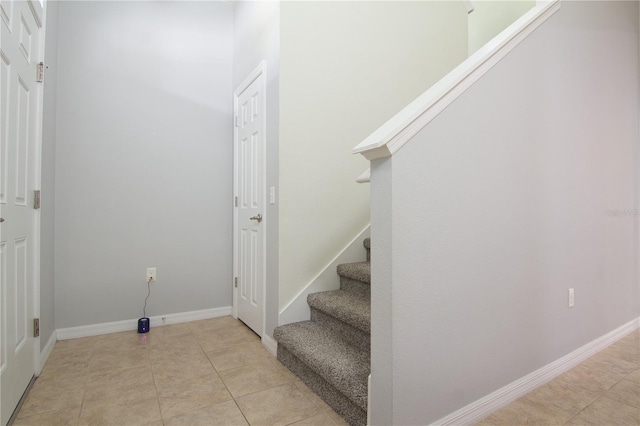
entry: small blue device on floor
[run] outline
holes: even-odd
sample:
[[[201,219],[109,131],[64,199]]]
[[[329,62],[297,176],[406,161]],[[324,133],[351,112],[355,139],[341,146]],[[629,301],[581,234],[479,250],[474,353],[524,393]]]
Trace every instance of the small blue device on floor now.
[[[149,331],[150,327],[150,322],[149,318],[145,317],[138,319],[138,333],[146,333]]]

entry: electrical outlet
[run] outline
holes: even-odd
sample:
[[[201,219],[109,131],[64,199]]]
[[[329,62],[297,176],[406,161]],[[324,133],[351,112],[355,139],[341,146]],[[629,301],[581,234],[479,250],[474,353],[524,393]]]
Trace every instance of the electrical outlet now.
[[[148,267],[146,273],[146,281],[148,282],[150,281],[155,282],[156,280],[156,268],[154,267]]]
[[[570,288],[568,291],[568,307],[570,308],[574,306],[574,288]]]

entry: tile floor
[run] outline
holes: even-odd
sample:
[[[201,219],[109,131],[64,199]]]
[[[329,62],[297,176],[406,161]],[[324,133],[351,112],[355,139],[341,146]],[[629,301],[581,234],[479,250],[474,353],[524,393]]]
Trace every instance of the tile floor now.
[[[240,322],[229,317],[152,328],[147,335],[128,332],[57,342],[44,370],[34,385],[19,413],[14,425],[268,425],[347,425],[344,421],[262,347],[259,338]],[[494,413],[476,424],[480,426],[506,425],[640,425],[640,329],[631,334],[562,375]]]
[[[229,317],[152,328],[148,334],[140,335],[133,331],[57,342],[41,375],[36,381],[19,412],[14,425],[272,425],[347,425],[338,415],[264,349],[258,337],[240,322]]]
[[[594,425],[603,426],[622,425],[640,425],[640,330],[636,330],[604,350],[588,359],[583,363],[492,414],[477,424],[477,426],[550,425]]]

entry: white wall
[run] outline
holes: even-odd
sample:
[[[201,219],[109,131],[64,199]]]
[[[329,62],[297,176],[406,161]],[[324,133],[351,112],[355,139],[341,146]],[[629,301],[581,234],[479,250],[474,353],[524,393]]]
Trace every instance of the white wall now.
[[[233,4],[225,2],[60,2],[59,7],[59,26],[55,228],[56,327],[62,328],[141,317],[146,290],[145,267],[157,266],[158,282],[153,284],[146,315],[183,312],[231,305],[232,287],[232,141],[232,88]]]
[[[235,90],[244,80],[262,61],[266,61],[266,100],[267,104],[266,119],[266,186],[276,188],[276,194],[279,194],[278,179],[279,104],[280,30],[280,7],[278,1],[234,1],[234,34],[233,89]],[[278,267],[278,255],[279,223],[278,202],[267,205],[265,219],[267,243],[266,258],[266,315],[265,330],[268,335],[272,335],[272,331],[278,324],[278,294],[279,290]]]
[[[372,220],[373,262],[372,343],[374,380],[387,387],[385,396],[374,390],[372,424],[429,424],[558,359],[640,315],[640,289],[638,285],[638,216],[607,216],[607,210],[638,210],[638,25],[638,2],[565,2],[559,11],[392,157],[374,162],[372,181]],[[567,288],[575,288],[575,307],[567,308]]]
[[[44,84],[43,109],[41,191],[41,242],[40,265],[40,343],[42,348],[47,343],[56,327],[55,322],[55,182],[56,115],[57,91],[57,50],[58,18],[58,2],[47,2],[46,17],[45,63],[49,66],[47,70]]]
[[[368,167],[366,161],[351,154],[352,148],[466,57],[467,51],[467,14],[462,2],[420,2],[402,1],[330,2],[312,1],[308,2],[282,2],[281,7],[280,155],[280,296],[280,309],[284,308],[351,240],[369,221],[369,187],[355,183],[355,179]]]
[[[536,0],[509,0],[505,1],[485,0],[473,0],[474,10],[469,16],[469,55],[472,54],[515,21],[525,13],[536,5]]]

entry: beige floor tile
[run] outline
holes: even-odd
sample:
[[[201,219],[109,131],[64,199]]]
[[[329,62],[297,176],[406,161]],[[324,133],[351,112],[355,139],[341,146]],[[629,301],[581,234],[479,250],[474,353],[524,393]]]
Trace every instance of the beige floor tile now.
[[[623,379],[611,388],[604,396],[622,403],[636,407],[640,409],[640,383]]]
[[[553,405],[548,405],[532,399],[527,396],[525,396],[504,407],[483,420],[480,424],[487,425],[502,425],[506,426],[521,425],[562,425],[572,417],[572,414]]]
[[[57,381],[60,386],[62,382],[71,384],[74,386],[84,386],[88,377],[89,367],[89,363],[79,363],[75,365],[61,365],[49,364],[47,363],[44,368],[38,379],[41,383],[48,381]]]
[[[571,384],[578,385],[588,390],[596,392],[603,392],[607,390],[629,373],[621,372],[616,372],[610,371],[609,373],[596,370],[580,365],[558,377],[558,379],[566,383]]]
[[[572,383],[567,383],[559,379],[556,379],[534,390],[527,395],[528,398],[541,404],[554,406],[565,411],[570,414],[574,415],[601,396],[601,392],[590,391],[579,385]]]
[[[151,362],[152,371],[156,379],[186,380],[202,376],[216,373],[209,360],[203,352],[197,354],[185,355],[177,355],[174,357],[169,357],[155,360]]]
[[[292,422],[292,426],[325,426],[334,424],[332,420],[325,414],[321,412],[312,417],[293,423]]]
[[[148,354],[146,350],[135,349],[123,350],[118,349],[94,354],[89,363],[89,371],[96,373],[118,370],[125,370],[135,368],[146,368],[150,365]]]
[[[148,335],[152,336],[161,334],[170,335],[179,335],[190,334],[192,330],[191,322],[182,322],[184,323],[169,324],[167,325],[163,324],[159,324],[152,327],[149,332]]]
[[[238,398],[236,400],[240,409],[251,425],[285,425],[314,416],[319,413],[319,409],[310,401],[305,397],[303,393],[292,384],[289,383],[285,385],[268,389]]]
[[[60,411],[66,408],[77,407],[81,406],[84,392],[84,386],[74,386],[65,384],[65,377],[59,376],[56,380],[44,381],[37,379],[26,398],[19,413],[20,416],[26,417],[47,412]]]
[[[50,386],[57,389],[60,391],[73,388],[82,388],[85,386],[88,379],[88,373],[89,369],[87,364],[81,364],[74,366],[67,366],[55,368],[55,367],[47,365],[44,370],[35,382],[34,387]]]
[[[299,379],[295,379],[292,383],[318,408],[324,411],[332,411],[332,408],[325,402],[316,394],[303,382]]]
[[[232,400],[216,405],[210,406],[173,417],[164,422],[166,426],[203,426],[208,425],[231,426],[239,426],[248,425],[244,417],[234,401]]]
[[[215,330],[210,332],[205,330],[200,330],[193,332],[203,351],[207,352],[211,352],[246,343],[256,342],[255,338],[251,337],[237,329],[228,329],[224,330]]]
[[[630,362],[623,359],[617,358],[614,354],[604,351],[591,357],[582,363],[581,365],[585,367],[601,371],[606,373],[610,372],[617,376],[622,373],[629,373],[638,368],[637,363]]]
[[[105,335],[93,345],[93,354],[101,354],[107,352],[113,352],[137,350],[144,350],[148,345],[148,338],[147,334],[140,334],[135,331],[122,332]]]
[[[499,425],[499,420],[497,415],[498,411],[494,413],[493,413],[479,421],[473,424],[473,426],[494,426]]]
[[[79,365],[77,364],[88,364],[89,361],[93,353],[91,348],[76,348],[58,349],[56,344],[56,346],[48,358],[46,365],[52,368],[60,368]]]
[[[147,394],[151,392],[155,393],[155,387],[151,367],[149,366],[143,368],[138,368],[100,372],[90,372],[85,391],[84,400],[89,401],[99,399],[111,399],[121,397],[125,398],[137,392],[144,392]]]
[[[258,342],[248,342],[226,348],[208,352],[206,354],[214,367],[218,372],[261,362],[265,359],[274,357]]]
[[[156,396],[140,395],[140,397],[134,400],[123,401],[113,400],[106,400],[88,401],[84,403],[81,411],[79,425],[142,425],[161,420],[160,410]]]
[[[232,398],[226,387],[216,373],[209,375],[196,377],[189,380],[178,380],[165,378],[156,380],[156,387],[162,415],[164,419],[166,419],[198,409],[231,400]]]
[[[334,425],[339,426],[349,426],[349,424],[338,414],[332,410],[330,411],[325,411],[324,413],[329,419],[333,421]]]
[[[285,376],[289,381],[294,382],[300,379],[294,374],[286,367],[281,363],[277,359],[277,358],[272,356],[267,358],[262,364],[263,365],[271,367],[275,369]]]
[[[195,338],[195,337],[188,335],[180,335],[178,336],[157,336],[150,339],[148,348],[149,350],[150,360],[152,356],[157,358],[161,353],[181,351],[184,352],[188,350],[195,351],[202,351]]]
[[[640,383],[640,369],[637,369],[629,374],[625,379],[630,380],[637,383]]]
[[[72,339],[65,340],[61,340],[57,341],[55,345],[54,350],[79,350],[92,349],[95,344],[103,339],[104,335],[94,336]]]
[[[61,426],[76,425],[78,424],[81,407],[79,404],[78,406],[63,409],[55,411],[51,411],[44,413],[26,417],[22,417],[23,413],[21,410],[20,414],[13,424],[15,426],[40,426],[44,425],[51,426]]]
[[[247,366],[220,372],[219,374],[234,398],[281,385],[289,382],[289,378],[280,372],[278,369],[260,364],[253,364]]]
[[[157,421],[148,422],[150,423],[146,423],[142,426],[164,426],[164,422],[161,420],[155,420]]]
[[[612,356],[636,364],[640,364],[640,345],[622,340],[624,341],[619,341],[610,346],[601,353]]]
[[[188,323],[192,331],[196,331],[203,330],[209,331],[225,329],[242,328],[247,328],[241,321],[234,318],[230,316],[225,316],[205,320],[193,321]]]
[[[152,364],[155,363],[169,361],[176,361],[181,359],[185,359],[189,360],[190,357],[199,357],[202,359],[204,353],[197,342],[194,338],[184,339],[180,337],[174,339],[168,339],[163,342],[158,342],[150,345],[148,352],[149,354],[149,359]]]
[[[597,426],[605,425],[612,426],[616,425],[625,426],[636,425],[640,424],[640,409],[613,400],[606,397],[601,397],[582,411],[568,422],[567,425],[599,425]]]

